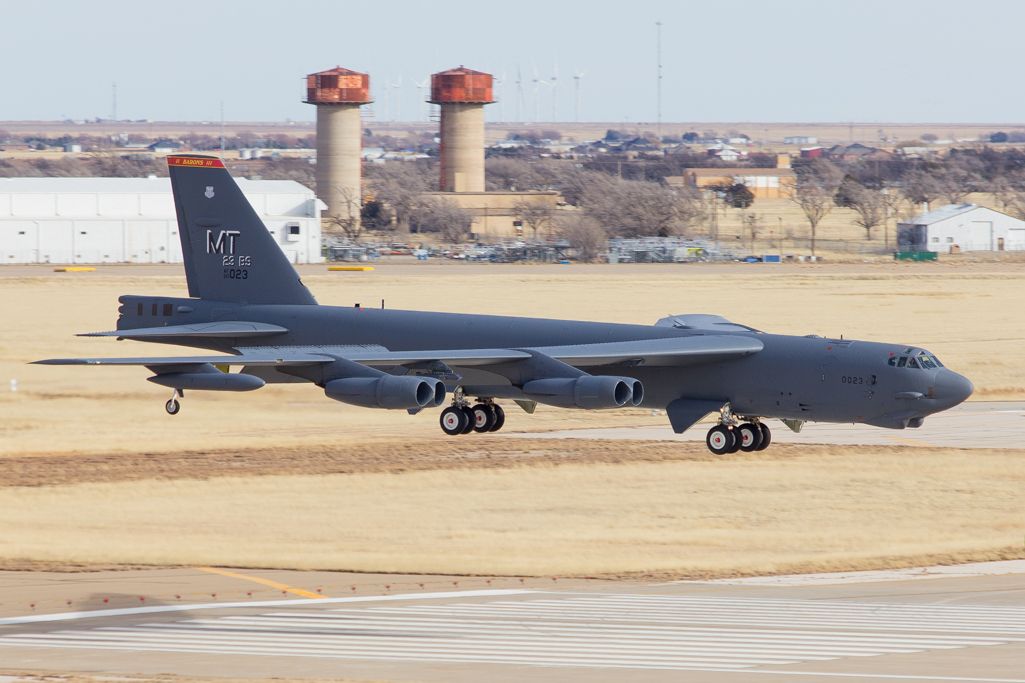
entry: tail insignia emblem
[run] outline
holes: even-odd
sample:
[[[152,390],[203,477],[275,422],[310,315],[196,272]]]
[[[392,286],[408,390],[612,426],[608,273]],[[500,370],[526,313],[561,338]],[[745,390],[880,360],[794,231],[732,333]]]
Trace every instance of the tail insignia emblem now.
[[[214,187],[212,186],[206,186],[204,196],[209,199],[213,198],[215,196]]]

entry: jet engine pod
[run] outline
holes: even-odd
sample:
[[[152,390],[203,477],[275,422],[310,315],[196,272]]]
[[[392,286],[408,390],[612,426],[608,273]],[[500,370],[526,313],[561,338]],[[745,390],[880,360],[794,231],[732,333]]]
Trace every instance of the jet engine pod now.
[[[211,368],[210,370],[195,372],[177,372],[160,374],[147,378],[151,382],[171,388],[182,390],[188,389],[195,390],[226,391],[249,391],[261,388],[265,385],[265,381],[261,378],[245,374],[230,374]]]
[[[325,394],[332,399],[358,406],[391,409],[416,409],[444,402],[445,390],[443,383],[433,378],[387,375],[377,377],[354,377],[331,380],[325,384]]]
[[[522,385],[524,394],[532,400],[561,407],[574,407],[588,409],[607,409],[639,404],[643,397],[643,386],[638,380],[623,377],[584,375],[576,378],[557,378],[533,380]]]

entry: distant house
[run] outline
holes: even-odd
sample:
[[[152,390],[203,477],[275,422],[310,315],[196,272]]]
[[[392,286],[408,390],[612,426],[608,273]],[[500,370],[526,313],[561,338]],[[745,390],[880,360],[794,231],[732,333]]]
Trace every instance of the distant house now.
[[[820,146],[810,147],[800,149],[800,157],[803,159],[812,159],[821,158],[825,155],[826,149]]]
[[[819,142],[816,136],[802,136],[790,136],[784,137],[783,144],[792,145],[815,145]]]
[[[747,152],[738,149],[727,143],[720,142],[712,145],[707,148],[706,152],[708,156],[715,157],[725,162],[736,162],[741,158],[747,156]]]
[[[826,150],[824,156],[833,160],[843,161],[866,160],[883,160],[893,158],[893,153],[881,149],[857,143],[847,145],[836,145]]]
[[[181,145],[178,143],[170,140],[162,139],[148,145],[147,149],[154,154],[161,155],[172,154],[176,153],[181,149]]]
[[[1025,222],[996,210],[972,204],[950,204],[920,215],[908,221],[898,223],[898,248],[902,251],[929,251],[943,253],[955,253],[971,251],[1025,251]]]

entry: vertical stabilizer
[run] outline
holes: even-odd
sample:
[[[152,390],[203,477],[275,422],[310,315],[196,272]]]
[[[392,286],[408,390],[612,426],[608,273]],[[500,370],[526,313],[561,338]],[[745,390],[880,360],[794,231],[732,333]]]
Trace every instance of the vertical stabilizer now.
[[[315,300],[219,158],[199,155],[174,155],[167,158],[190,297],[212,300],[249,304],[316,304]]]

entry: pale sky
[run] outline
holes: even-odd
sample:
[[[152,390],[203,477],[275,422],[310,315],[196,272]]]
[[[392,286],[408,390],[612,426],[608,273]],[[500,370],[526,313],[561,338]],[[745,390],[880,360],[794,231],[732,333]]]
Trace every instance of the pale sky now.
[[[497,91],[502,102],[488,107],[489,120],[574,120],[578,82],[581,121],[650,122],[656,119],[656,21],[662,21],[662,121],[1025,122],[1025,88],[1021,87],[1025,3],[1006,0],[751,0],[714,1],[594,0],[590,2],[453,0],[426,2],[392,0],[331,2],[324,0],[32,0],[2,0],[0,51],[0,120],[110,117],[113,83],[117,82],[119,118],[166,120],[218,120],[222,100],[228,120],[250,121],[313,120],[315,108],[301,103],[304,74],[340,65],[370,73],[377,120],[424,120],[427,112],[418,86],[430,73],[463,64],[504,78]]]

